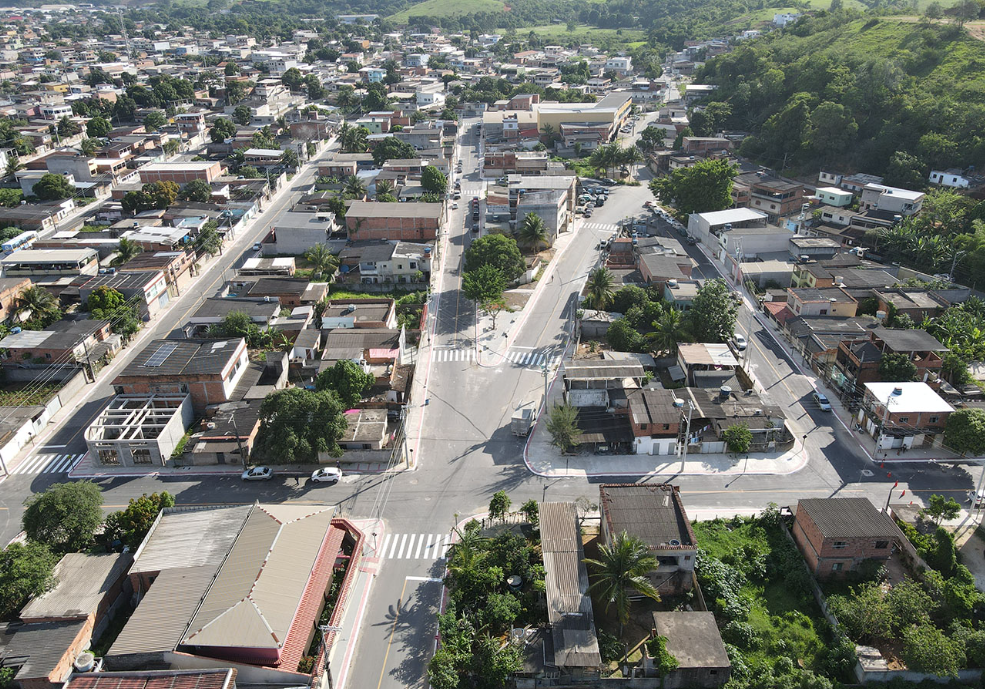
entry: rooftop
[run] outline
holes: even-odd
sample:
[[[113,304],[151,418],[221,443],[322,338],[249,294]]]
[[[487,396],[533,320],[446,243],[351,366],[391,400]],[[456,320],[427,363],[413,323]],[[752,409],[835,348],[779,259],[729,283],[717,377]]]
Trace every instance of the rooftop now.
[[[765,213],[747,208],[735,208],[724,210],[698,214],[709,226],[713,227],[730,223],[735,223],[764,220],[768,217]]]
[[[889,407],[889,411],[894,414],[907,413],[949,413],[955,409],[938,395],[936,391],[923,382],[878,382],[876,383],[865,383],[865,388],[881,406]],[[897,389],[900,393],[894,394]]]
[[[221,374],[243,344],[243,338],[234,339],[197,341],[185,340],[155,340],[148,343],[119,374],[117,378],[140,377],[173,377],[181,375],[198,375]]]
[[[865,538],[886,537],[892,539],[899,537],[900,531],[889,515],[879,511],[867,498],[815,498],[799,500],[797,510],[799,516],[803,512],[818,528],[823,538],[851,538],[856,537]]]
[[[74,673],[64,688],[79,689],[230,689],[235,686],[236,669],[231,669],[207,670],[171,670],[132,672]]]
[[[873,330],[873,334],[896,352],[939,351],[949,350],[933,336],[921,329],[894,329],[879,327]]]
[[[727,345],[715,343],[683,343],[678,346],[679,357],[686,366],[699,365],[706,365],[736,367],[738,363]]]
[[[353,201],[346,213],[347,217],[380,218],[441,218],[443,211],[443,203],[390,203],[359,201]]]
[[[666,484],[605,484],[600,486],[600,506],[609,534],[617,534],[624,531],[639,538],[651,549],[694,548],[696,541],[676,487]]]
[[[58,582],[53,589],[31,600],[20,612],[21,620],[52,618],[64,618],[83,619],[97,610],[104,597],[125,574],[133,559],[130,554],[107,553],[103,554],[69,553],[62,557],[56,566],[53,573]]]
[[[702,611],[691,611],[687,612],[653,612],[654,628],[659,636],[667,638],[666,649],[678,662],[678,669],[683,670],[706,668],[729,668],[731,664],[712,612]]]

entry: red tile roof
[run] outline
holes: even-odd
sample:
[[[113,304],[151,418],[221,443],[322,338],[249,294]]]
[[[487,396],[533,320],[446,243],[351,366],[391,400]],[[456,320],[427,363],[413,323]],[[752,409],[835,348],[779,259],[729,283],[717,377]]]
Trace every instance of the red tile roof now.
[[[764,302],[764,306],[771,314],[777,322],[783,325],[786,321],[794,317],[795,315],[788,307],[786,302]]]

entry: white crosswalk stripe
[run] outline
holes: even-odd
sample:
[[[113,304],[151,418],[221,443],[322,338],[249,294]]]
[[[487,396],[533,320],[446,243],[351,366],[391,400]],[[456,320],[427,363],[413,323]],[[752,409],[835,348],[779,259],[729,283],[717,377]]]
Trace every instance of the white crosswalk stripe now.
[[[378,552],[378,557],[386,559],[419,559],[428,560],[445,558],[451,543],[451,535],[447,533],[443,534],[398,534],[388,533],[385,538],[381,547]]]
[[[31,456],[10,471],[10,475],[19,474],[66,473],[83,457],[85,453],[79,454],[39,454]]]
[[[471,348],[469,349],[435,349],[433,352],[433,360],[438,363],[453,362],[471,362],[475,360],[475,350]]]
[[[603,230],[615,231],[618,229],[617,225],[603,223],[589,222],[583,224],[583,227],[588,229]]]

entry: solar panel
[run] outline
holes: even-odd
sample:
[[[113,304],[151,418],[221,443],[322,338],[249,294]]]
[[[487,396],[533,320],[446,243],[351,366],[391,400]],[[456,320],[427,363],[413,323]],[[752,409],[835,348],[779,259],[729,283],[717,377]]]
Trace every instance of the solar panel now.
[[[178,348],[178,344],[168,343],[160,346],[145,363],[144,366],[155,367],[162,365],[167,358],[172,353]]]

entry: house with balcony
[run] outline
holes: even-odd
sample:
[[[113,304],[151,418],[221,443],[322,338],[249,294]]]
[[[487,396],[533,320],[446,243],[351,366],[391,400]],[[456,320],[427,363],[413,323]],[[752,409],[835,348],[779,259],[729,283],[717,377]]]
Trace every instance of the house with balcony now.
[[[949,350],[933,336],[920,329],[895,329],[876,327],[871,330],[869,339],[840,342],[832,377],[837,386],[851,394],[859,401],[862,397],[864,383],[879,382],[878,368],[881,359],[885,354],[904,353],[917,369],[916,378],[921,381],[937,380],[942,366],[942,355]]]
[[[921,209],[925,195],[923,192],[919,192],[877,184],[868,184],[862,190],[860,200],[860,211],[874,210],[882,211],[907,217],[918,213]]]
[[[765,212],[770,222],[777,222],[779,218],[799,213],[804,202],[804,186],[801,182],[770,176],[760,172],[737,175],[734,179],[733,194],[738,203],[741,199],[747,207]]]
[[[600,486],[601,536],[605,544],[612,545],[616,536],[624,532],[641,540],[658,563],[657,568],[646,575],[649,580],[662,595],[678,595],[693,589],[693,574],[697,552],[697,543],[677,487],[669,484],[605,484]]]
[[[787,288],[788,297],[787,304],[792,313],[798,316],[822,316],[846,318],[856,316],[859,302],[838,286],[829,288]]]
[[[878,449],[889,449],[931,446],[942,439],[947,419],[955,409],[925,382],[865,382],[862,405],[856,415],[856,419],[876,441]]]

